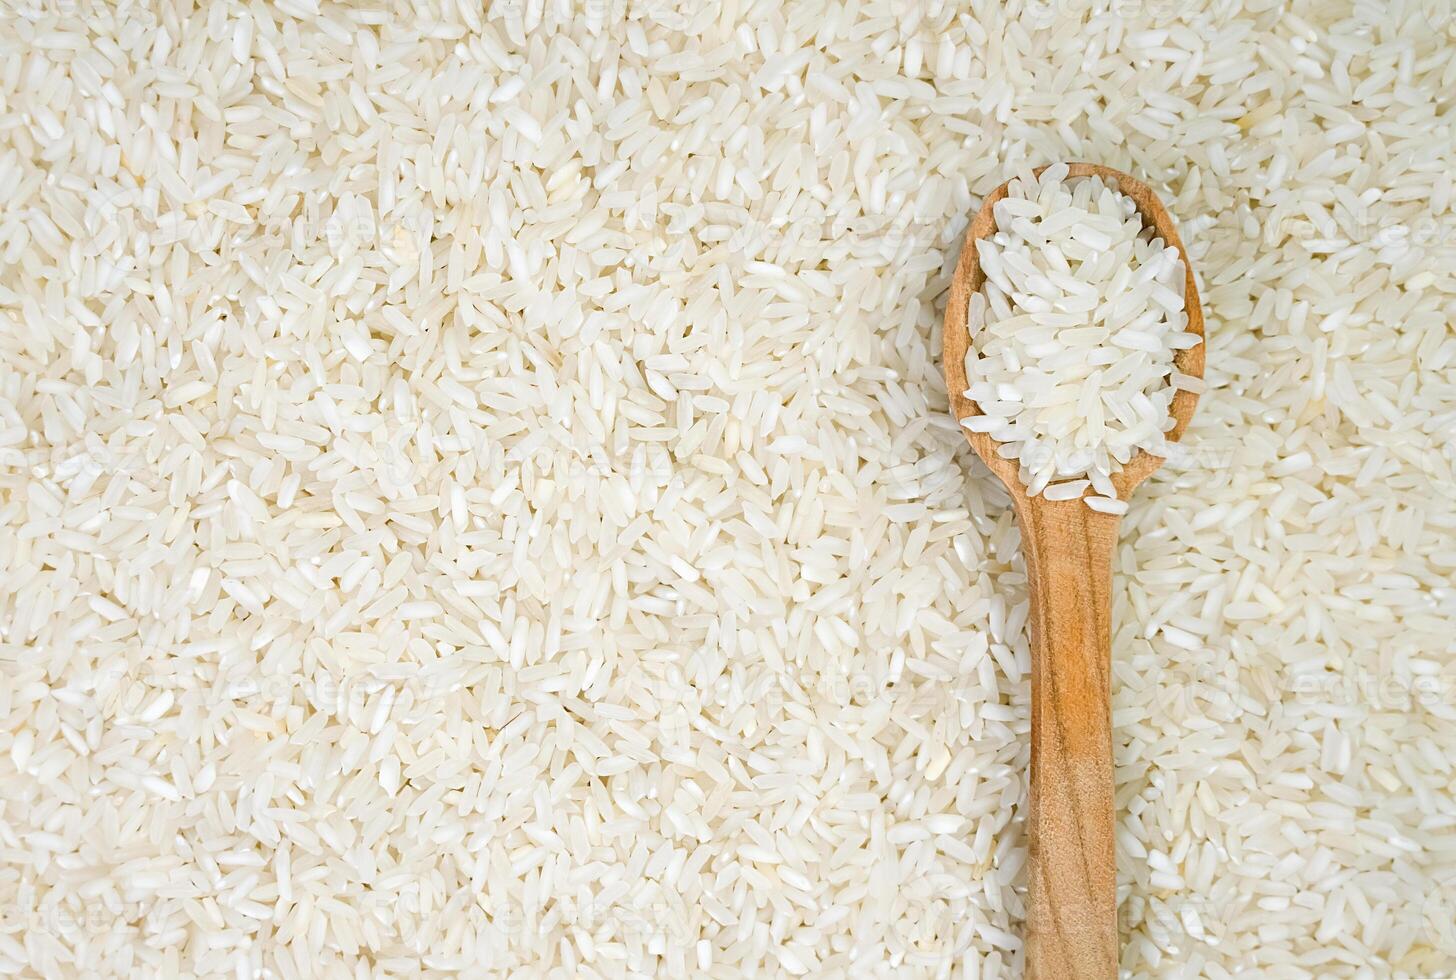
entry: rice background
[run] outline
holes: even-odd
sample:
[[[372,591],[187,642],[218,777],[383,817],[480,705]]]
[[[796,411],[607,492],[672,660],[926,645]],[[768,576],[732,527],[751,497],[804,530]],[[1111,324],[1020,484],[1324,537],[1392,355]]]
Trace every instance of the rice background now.
[[[1456,973],[1456,496],[1455,35],[1446,0],[1189,2],[509,3],[159,3],[5,0],[0,30],[0,972],[33,976],[1019,976],[1028,720],[1024,582],[1007,502],[948,417],[938,358],[944,292],[968,216],[1014,166],[1094,160],[1144,177],[1177,217],[1203,281],[1211,382],[1182,452],[1138,492],[1123,526],[1114,646],[1123,966],[1133,977],[1420,977]]]

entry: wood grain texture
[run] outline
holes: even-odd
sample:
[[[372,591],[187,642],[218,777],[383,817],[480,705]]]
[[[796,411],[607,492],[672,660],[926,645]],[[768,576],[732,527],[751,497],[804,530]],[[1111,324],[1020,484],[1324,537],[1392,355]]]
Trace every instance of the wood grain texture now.
[[[1026,930],[1027,980],[1098,980],[1117,976],[1118,944],[1115,875],[1112,737],[1110,723],[1110,653],[1111,563],[1120,518],[1092,511],[1079,500],[1054,502],[1023,498],[1018,507],[1031,606],[1032,694],[1032,743],[1029,823],[1029,910]]]
[[[1110,659],[1111,564],[1120,518],[1092,511],[1080,500],[1055,502],[1028,496],[1019,478],[1017,461],[1000,458],[990,435],[966,431],[971,446],[1010,491],[1020,523],[1031,605],[1032,691],[1032,740],[1029,821],[1029,906],[1025,937],[1028,980],[1113,980],[1119,967],[1115,877],[1112,742],[1109,687]],[[981,413],[966,396],[967,311],[970,297],[982,287],[976,242],[996,230],[992,208],[1008,191],[1004,184],[987,197],[970,227],[950,288],[943,334],[943,363],[952,413],[960,420]],[[1146,224],[1181,253],[1186,269],[1185,292],[1190,331],[1203,335],[1204,325],[1191,261],[1171,219],[1151,189],[1130,176],[1095,164],[1070,164],[1069,177],[1099,176],[1133,199]],[[1112,478],[1121,499],[1128,499],[1138,484],[1158,468],[1163,459],[1143,452]],[[1180,390],[1172,400],[1173,440],[1181,439],[1196,406],[1197,395]],[[1201,345],[1174,356],[1178,371],[1202,378],[1205,348]]]

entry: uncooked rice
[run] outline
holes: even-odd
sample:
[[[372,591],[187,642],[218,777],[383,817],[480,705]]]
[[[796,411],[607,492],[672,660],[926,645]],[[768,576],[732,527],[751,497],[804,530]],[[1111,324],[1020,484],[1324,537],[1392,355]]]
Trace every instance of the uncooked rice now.
[[[0,42],[0,971],[31,976],[1013,977],[1020,974],[1028,720],[1025,580],[1009,502],[950,419],[938,359],[945,292],[967,222],[985,195],[1015,172],[1060,160],[1093,160],[1146,179],[1179,220],[1207,313],[1209,389],[1177,453],[1137,493],[1123,522],[1113,636],[1122,963],[1128,977],[1437,977],[1456,973],[1456,527],[1453,29],[1445,0],[971,0],[970,4],[594,1],[388,4],[6,0]]]
[[[1018,460],[1019,481],[1029,495],[1054,500],[1085,500],[1091,509],[1122,514],[1127,509],[1112,479],[1136,454],[1170,455],[1171,404],[1177,390],[1199,391],[1203,380],[1175,371],[1175,354],[1203,342],[1188,326],[1185,291],[1186,267],[1178,251],[1147,227],[1133,200],[1096,177],[1068,179],[1068,164],[1056,163],[1037,176],[1029,172],[1008,181],[1007,194],[992,207],[996,231],[977,242],[977,260],[985,278],[970,300],[966,324],[971,342],[965,357],[967,392],[981,413],[961,420],[968,429],[990,435],[1003,458]]]

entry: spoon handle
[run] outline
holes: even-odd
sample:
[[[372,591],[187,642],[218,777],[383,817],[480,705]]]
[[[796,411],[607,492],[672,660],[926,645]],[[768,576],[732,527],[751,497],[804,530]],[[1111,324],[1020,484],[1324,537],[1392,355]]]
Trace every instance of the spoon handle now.
[[[1113,768],[1109,704],[1111,561],[1118,535],[1118,516],[1091,511],[1081,500],[1059,501],[1022,497],[1018,502],[1031,605],[1032,729],[1029,843],[1029,909],[1026,930],[1026,977],[1031,980],[1113,980],[1119,964],[1115,880]]]

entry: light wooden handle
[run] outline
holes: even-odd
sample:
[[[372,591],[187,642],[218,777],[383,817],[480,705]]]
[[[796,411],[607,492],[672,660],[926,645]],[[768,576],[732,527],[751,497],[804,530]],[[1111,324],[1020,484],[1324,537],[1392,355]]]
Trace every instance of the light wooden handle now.
[[[1113,771],[1109,697],[1111,561],[1117,538],[1118,517],[1092,511],[1080,500],[1056,502],[1024,497],[1018,503],[1031,606],[1032,726],[1029,849],[1029,910],[1026,928],[1026,977],[1030,980],[1115,980],[1119,960],[1115,880]]]

